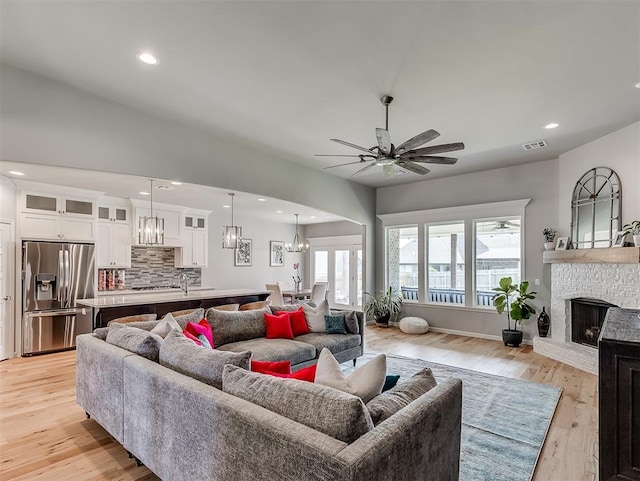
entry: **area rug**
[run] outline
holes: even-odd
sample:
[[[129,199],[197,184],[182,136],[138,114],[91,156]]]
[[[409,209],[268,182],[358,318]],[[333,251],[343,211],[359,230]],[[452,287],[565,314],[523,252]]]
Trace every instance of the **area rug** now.
[[[437,381],[453,378],[463,379],[463,388],[460,481],[530,481],[557,405],[562,390],[556,387],[522,380],[502,377],[411,358],[387,354],[387,373],[401,375],[400,382],[425,367],[430,367]],[[377,353],[366,352],[358,361],[358,366],[374,357]],[[352,372],[354,368],[352,362],[341,364],[345,373]]]

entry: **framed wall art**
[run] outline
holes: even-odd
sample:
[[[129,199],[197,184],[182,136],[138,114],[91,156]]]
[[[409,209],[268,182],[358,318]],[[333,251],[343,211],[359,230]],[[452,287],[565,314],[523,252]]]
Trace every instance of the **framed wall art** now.
[[[270,266],[275,267],[284,267],[284,259],[285,245],[283,241],[270,241]]]
[[[238,242],[238,246],[235,250],[235,266],[252,266],[252,240],[250,239],[243,238]]]

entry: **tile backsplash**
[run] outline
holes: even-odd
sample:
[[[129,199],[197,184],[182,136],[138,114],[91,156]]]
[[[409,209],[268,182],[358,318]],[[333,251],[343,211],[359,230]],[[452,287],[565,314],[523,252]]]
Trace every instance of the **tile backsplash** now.
[[[190,286],[201,286],[201,268],[175,268],[175,249],[166,247],[148,247],[132,246],[131,268],[125,269],[102,269],[98,271],[111,271],[118,279],[124,272],[124,282],[119,282],[123,289],[179,286],[179,275],[184,272],[188,277]]]

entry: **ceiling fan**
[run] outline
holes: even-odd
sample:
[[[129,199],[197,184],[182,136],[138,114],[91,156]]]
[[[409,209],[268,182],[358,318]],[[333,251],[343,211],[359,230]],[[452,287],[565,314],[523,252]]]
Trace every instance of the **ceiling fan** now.
[[[493,227],[492,230],[496,231],[506,231],[510,230],[510,228],[520,227],[520,223],[516,222],[512,222],[507,220],[498,220]]]
[[[417,135],[397,146],[391,143],[388,125],[389,104],[393,101],[393,97],[385,95],[379,99],[386,109],[385,129],[376,128],[376,136],[378,145],[368,148],[338,139],[329,139],[332,141],[361,151],[366,153],[349,155],[316,154],[316,156],[343,157],[359,157],[359,161],[352,162],[326,167],[324,170],[344,166],[372,162],[354,173],[350,177],[360,174],[375,166],[382,166],[386,175],[392,176],[394,172],[394,165],[423,176],[431,171],[421,164],[427,163],[451,165],[457,163],[457,158],[437,156],[431,155],[464,149],[464,144],[460,142],[417,148],[441,136],[438,132],[432,129],[428,130]]]

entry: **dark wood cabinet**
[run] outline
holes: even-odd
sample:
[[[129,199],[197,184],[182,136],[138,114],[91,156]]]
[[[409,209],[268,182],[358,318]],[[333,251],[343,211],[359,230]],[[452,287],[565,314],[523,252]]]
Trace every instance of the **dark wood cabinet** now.
[[[635,481],[640,480],[640,310],[622,309],[609,309],[599,341],[599,480],[604,481],[614,480]]]

